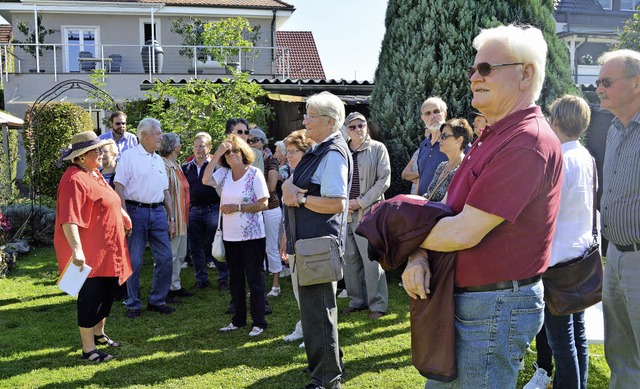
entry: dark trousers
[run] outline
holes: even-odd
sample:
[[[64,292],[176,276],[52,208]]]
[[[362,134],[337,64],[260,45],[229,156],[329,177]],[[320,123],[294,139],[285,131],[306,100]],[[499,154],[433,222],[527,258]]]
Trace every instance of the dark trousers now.
[[[230,278],[230,289],[235,310],[232,322],[236,327],[242,327],[246,325],[247,317],[245,279],[249,286],[250,296],[250,310],[252,321],[252,327],[259,327],[263,329],[267,327],[265,316],[265,280],[263,269],[266,245],[265,238],[236,242],[224,241],[226,255]]]
[[[339,346],[338,335],[338,321],[336,299],[336,282],[306,286],[298,286],[300,312],[305,344],[305,349],[313,383],[327,388],[338,387],[342,372],[342,353]]]

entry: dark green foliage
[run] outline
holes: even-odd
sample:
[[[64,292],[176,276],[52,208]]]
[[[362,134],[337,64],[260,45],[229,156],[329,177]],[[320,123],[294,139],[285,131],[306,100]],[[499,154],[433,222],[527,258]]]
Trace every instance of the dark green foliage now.
[[[511,23],[532,25],[541,28],[549,46],[549,51],[546,78],[539,104],[544,107],[554,99],[566,93],[577,93],[571,78],[567,51],[555,35],[555,25],[552,16],[553,0],[506,0],[498,1],[434,0],[427,2],[420,0],[389,0],[385,21],[386,31],[375,76],[375,87],[371,97],[372,120],[380,124],[392,161],[392,184],[387,196],[408,192],[409,183],[401,179],[400,173],[423,138],[424,124],[420,119],[420,106],[428,96],[441,96],[448,105],[448,117],[469,117],[473,109],[470,104],[471,94],[466,69],[473,64],[475,52],[472,46],[472,41],[482,28]]]
[[[4,144],[2,140],[3,134],[0,132],[0,204],[4,205],[8,204],[17,193],[15,182],[18,157],[18,130],[14,129],[10,129],[8,132],[8,150],[4,150]],[[6,164],[8,160],[10,164]]]
[[[33,119],[33,128],[25,130],[27,154],[27,179],[32,185],[35,196],[45,195],[55,198],[59,181],[68,163],[64,164],[62,169],[56,166],[62,148],[68,146],[74,134],[94,129],[90,114],[79,106],[64,102],[51,102],[36,109],[37,115]],[[25,118],[25,127],[29,122],[29,110]]]
[[[3,211],[5,216],[11,224],[12,228],[12,240],[21,238],[29,241],[31,245],[42,247],[53,245],[53,240],[55,221],[55,211],[45,206],[33,205],[33,214],[31,204],[26,203],[24,204],[15,204],[8,207]]]
[[[628,49],[638,51],[640,51],[640,13],[634,13],[632,18],[628,19],[625,23],[621,32],[619,30],[619,35],[617,44],[613,45],[613,49]]]

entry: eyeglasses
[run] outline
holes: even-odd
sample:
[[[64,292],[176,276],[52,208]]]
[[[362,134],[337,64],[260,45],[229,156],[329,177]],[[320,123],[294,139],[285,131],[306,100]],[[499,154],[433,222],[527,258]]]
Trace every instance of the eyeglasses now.
[[[441,133],[440,138],[440,140],[444,140],[443,141],[451,137],[454,137],[454,135],[452,134]]]
[[[113,124],[120,125],[126,126],[127,122],[116,122]]]
[[[240,149],[236,148],[234,148],[227,150],[225,153],[225,155],[230,155],[231,153],[235,154],[240,153]]]
[[[253,143],[257,143],[261,141],[261,138],[255,137],[254,138],[248,139],[248,143],[252,144]]]
[[[423,115],[427,117],[433,115],[431,114],[435,115],[440,114],[442,111],[438,109],[436,109],[432,111],[427,111],[423,112]]]
[[[309,120],[313,119],[317,117],[329,117],[329,115],[311,115],[305,114],[303,115],[305,120]]]
[[[248,135],[250,134],[250,130],[238,130],[235,132],[239,135],[243,135],[241,134]]]
[[[598,87],[602,84],[603,88],[608,88],[612,86],[615,82],[620,80],[632,78],[636,77],[636,75],[632,76],[623,77],[615,79],[609,78],[605,78],[599,79],[595,81],[596,86]]]
[[[302,150],[298,149],[294,149],[292,150],[286,150],[286,154],[289,155],[293,155],[298,152],[305,152]]]
[[[89,150],[97,154],[100,154],[105,152],[103,148],[101,147],[95,149]]]
[[[522,65],[525,63],[511,63],[495,64],[491,64],[487,62],[483,62],[468,68],[468,77],[470,78],[477,72],[484,77],[488,76],[492,71],[493,68],[500,67],[509,66]]]
[[[366,126],[366,124],[365,123],[360,123],[356,125],[351,125],[347,126],[347,127],[349,131],[353,131],[357,129],[356,128],[360,129],[364,129]]]

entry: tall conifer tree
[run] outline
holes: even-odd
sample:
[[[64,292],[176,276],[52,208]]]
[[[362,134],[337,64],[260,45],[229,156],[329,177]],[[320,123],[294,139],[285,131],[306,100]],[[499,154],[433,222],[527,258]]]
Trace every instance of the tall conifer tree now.
[[[371,97],[372,120],[380,124],[383,136],[390,153],[392,164],[392,185],[388,195],[407,193],[409,184],[401,179],[400,173],[419,144],[424,138],[424,124],[420,119],[420,105],[428,96],[441,96],[448,105],[448,117],[469,117],[472,110],[470,84],[467,75],[467,68],[473,64],[475,53],[471,42],[481,29],[503,24],[529,24],[542,30],[548,45],[546,77],[541,98],[537,103],[544,107],[554,99],[566,93],[578,93],[572,81],[567,50],[563,43],[556,38],[554,21],[552,14],[554,0],[389,0],[385,21],[386,30],[375,76],[375,87]]]

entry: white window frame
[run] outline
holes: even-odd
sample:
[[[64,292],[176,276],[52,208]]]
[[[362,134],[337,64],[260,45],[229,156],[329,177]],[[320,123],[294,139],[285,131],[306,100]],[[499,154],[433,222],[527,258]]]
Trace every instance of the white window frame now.
[[[640,4],[640,0],[631,0],[634,2],[633,9],[622,8],[622,2],[620,3],[620,7],[621,11],[636,11],[636,9]]]
[[[144,28],[144,24],[151,24],[151,18],[139,18],[139,41],[141,47],[145,45]],[[162,41],[161,36],[162,27],[161,29],[161,19],[154,17],[153,21],[156,27],[155,30],[155,37],[154,35],[155,40],[161,44]]]
[[[63,40],[63,53],[62,57],[63,61],[63,72],[69,72],[70,70],[69,52],[68,31],[79,30],[93,30],[95,34],[94,46],[96,51],[100,49],[100,26],[78,25],[61,25],[61,32]],[[101,55],[100,51],[93,54],[99,56]]]

